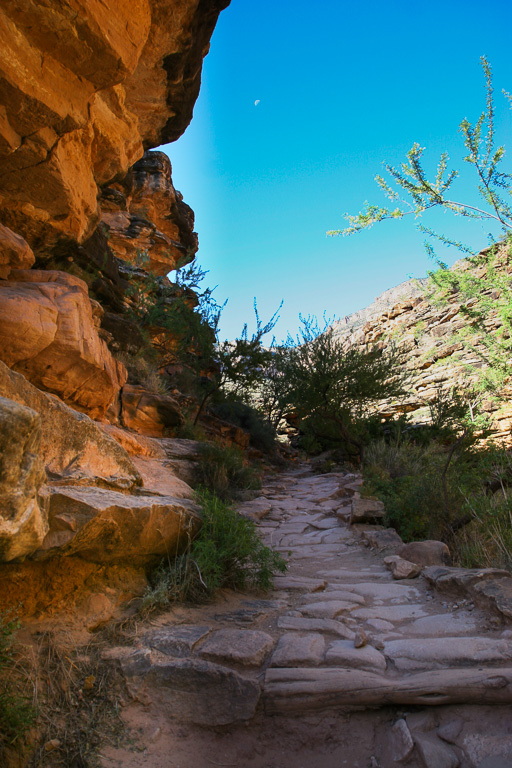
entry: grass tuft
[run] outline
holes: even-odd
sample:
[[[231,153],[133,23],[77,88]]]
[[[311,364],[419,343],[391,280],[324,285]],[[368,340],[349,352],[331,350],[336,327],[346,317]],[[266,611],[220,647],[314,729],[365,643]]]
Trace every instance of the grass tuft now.
[[[175,602],[187,601],[194,602],[208,601],[220,588],[268,590],[271,586],[273,573],[286,571],[286,563],[280,554],[265,546],[259,537],[255,523],[239,515],[234,509],[208,490],[202,490],[198,495],[203,511],[203,525],[197,538],[189,544],[188,550],[173,561],[162,563],[151,576],[150,585],[143,599],[142,612],[148,613],[158,608],[164,608]]]

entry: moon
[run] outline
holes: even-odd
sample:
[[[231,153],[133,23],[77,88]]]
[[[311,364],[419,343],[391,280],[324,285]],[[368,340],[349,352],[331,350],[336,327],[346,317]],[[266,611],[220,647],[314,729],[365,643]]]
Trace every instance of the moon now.
[[[257,106],[258,106],[261,100],[260,99],[256,99],[258,100],[255,100],[254,105]]]

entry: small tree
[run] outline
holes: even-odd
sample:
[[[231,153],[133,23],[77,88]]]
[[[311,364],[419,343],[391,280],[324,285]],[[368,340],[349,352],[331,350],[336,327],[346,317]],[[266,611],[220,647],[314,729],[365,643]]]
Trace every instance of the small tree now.
[[[260,319],[255,298],[254,307],[256,323],[256,329],[249,338],[248,325],[245,324],[239,337],[232,341],[226,340],[222,341],[218,340],[219,333],[217,321],[215,329],[217,340],[213,352],[213,363],[216,368],[216,373],[203,383],[203,394],[193,423],[197,422],[207,403],[216,393],[222,391],[232,397],[246,400],[254,389],[257,383],[262,380],[265,370],[269,363],[271,353],[269,349],[264,347],[262,341],[264,336],[271,332],[278,321],[282,303],[267,323],[263,323]]]
[[[449,194],[459,174],[456,169],[448,170],[449,155],[445,152],[441,155],[435,179],[430,182],[422,164],[423,148],[416,142],[407,154],[407,161],[397,168],[385,163],[385,168],[392,180],[386,181],[380,174],[375,177],[378,184],[385,194],[397,206],[393,208],[366,203],[364,210],[356,215],[345,215],[350,225],[342,230],[330,230],[327,235],[348,235],[370,228],[374,224],[387,219],[401,219],[406,216],[420,217],[430,209],[442,208],[467,218],[485,220],[498,225],[502,233],[512,232],[512,208],[504,197],[512,186],[512,176],[501,170],[506,148],[495,144],[495,112],[491,68],[485,56],[481,60],[486,83],[486,108],[473,126],[466,117],[459,125],[467,152],[465,161],[473,167],[477,176],[477,190],[482,201],[482,207],[456,200]],[[418,228],[430,237],[436,238],[448,245],[454,245],[466,252],[473,254],[472,250],[456,240],[441,235],[419,223]],[[505,93],[512,106],[512,95]]]
[[[502,170],[506,149],[495,141],[495,112],[491,68],[486,58],[482,56],[481,61],[485,79],[486,93],[486,107],[474,125],[466,118],[459,124],[466,150],[465,160],[476,173],[476,189],[482,202],[478,206],[459,200],[451,193],[459,171],[448,169],[449,158],[447,152],[441,155],[435,179],[429,180],[423,165],[424,148],[415,143],[407,155],[407,161],[397,168],[385,163],[389,181],[377,174],[376,181],[385,194],[396,206],[392,207],[366,204],[364,210],[356,215],[345,215],[350,225],[342,230],[329,230],[328,235],[348,235],[370,228],[374,224],[387,219],[401,219],[408,215],[420,218],[434,208],[447,210],[459,216],[488,222],[498,230],[498,237],[505,238],[505,242],[496,242],[489,248],[478,254],[460,241],[439,233],[420,222],[416,226],[430,239],[425,242],[427,251],[437,264],[439,270],[429,273],[431,280],[430,299],[441,303],[455,294],[463,317],[467,320],[466,326],[457,333],[457,339],[479,356],[485,367],[477,372],[477,387],[480,391],[496,395],[509,375],[512,352],[512,290],[510,286],[512,230],[512,207],[507,200],[512,190],[512,176]],[[435,238],[445,245],[457,247],[467,258],[466,265],[452,271],[436,257],[431,242]],[[512,105],[511,94],[503,93]]]
[[[280,406],[294,410],[302,430],[309,434],[319,448],[332,447],[341,449],[347,457],[359,460],[362,456],[367,430],[368,420],[377,401],[404,394],[403,380],[399,372],[399,360],[396,352],[390,349],[385,355],[379,347],[347,348],[326,320],[325,327],[320,328],[316,318],[301,318],[302,328],[297,338],[288,337],[286,345],[287,353],[279,359],[283,366],[282,377],[286,384],[280,395]]]

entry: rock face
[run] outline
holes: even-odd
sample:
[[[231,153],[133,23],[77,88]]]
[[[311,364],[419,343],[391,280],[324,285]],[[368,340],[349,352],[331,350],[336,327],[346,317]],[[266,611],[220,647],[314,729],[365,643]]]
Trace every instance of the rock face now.
[[[160,395],[146,391],[142,386],[126,385],[122,390],[121,413],[121,419],[124,425],[142,435],[153,437],[166,436],[169,430],[178,426],[183,423],[183,417],[180,412],[179,405],[171,395]]]
[[[130,490],[142,484],[141,478],[127,453],[118,442],[105,433],[98,425],[87,416],[77,412],[63,403],[58,398],[41,391],[27,381],[23,375],[14,372],[0,362],[0,395],[33,410],[39,414],[41,426],[41,437],[40,454],[50,480],[69,484],[92,485],[126,490]]]
[[[83,560],[99,563],[131,564],[140,567],[154,562],[169,552],[175,552],[194,535],[201,523],[196,506],[190,501],[155,495],[128,495],[106,489],[61,487],[48,489],[49,531],[38,554],[41,557],[50,554],[78,555]]]
[[[118,258],[140,265],[142,261],[155,275],[163,276],[181,264],[190,262],[198,248],[197,236],[194,230],[194,214],[190,207],[183,202],[182,196],[174,187],[171,176],[172,168],[168,157],[162,152],[145,152],[141,160],[134,164],[122,182],[111,184],[103,189],[101,199],[102,221],[108,229],[109,244]]]
[[[39,453],[41,438],[41,421],[36,411],[0,396],[0,487],[1,491],[0,512],[0,562],[7,562],[24,556],[31,553],[41,544],[48,528],[44,509],[41,509],[38,491],[45,478],[44,468]]]
[[[24,239],[8,228],[0,224],[0,279],[7,279],[13,269],[28,269],[33,266],[35,259],[33,252]]]
[[[17,585],[11,592],[2,587],[4,602],[24,602],[27,612],[43,610],[66,596],[87,603],[81,591],[85,578],[91,593],[91,627],[107,619],[114,604],[102,592],[106,577],[141,586],[144,567],[180,547],[198,528],[200,521],[189,484],[194,463],[171,447],[166,435],[182,421],[179,402],[169,395],[155,395],[138,385],[146,374],[157,378],[164,364],[151,362],[150,340],[164,330],[149,327],[137,312],[137,296],[159,291],[172,303],[174,290],[165,274],[193,259],[197,249],[193,213],[173,186],[169,158],[151,148],[177,139],[189,124],[199,89],[202,64],[218,15],[230,0],[23,0],[5,0],[0,10],[0,409],[0,562],[5,562],[0,578]],[[133,358],[143,349],[150,370],[139,376]],[[94,419],[116,423],[114,440]],[[132,378],[127,386],[127,370],[112,354],[125,353]],[[133,432],[153,436],[137,443]],[[190,290],[191,307],[198,300]],[[134,594],[130,586],[119,591]]]
[[[91,305],[86,284],[78,278],[62,272],[35,270],[11,270],[10,280],[0,281],[0,358],[10,367],[22,373],[33,383],[41,388],[59,395],[64,401],[87,412],[93,417],[102,417],[127,379],[126,368],[113,358],[106,344],[97,334],[102,311],[97,302]]]
[[[414,421],[425,422],[430,418],[429,404],[435,399],[439,391],[448,394],[455,385],[468,385],[468,366],[482,367],[482,360],[472,349],[452,340],[452,335],[467,325],[467,320],[462,314],[458,295],[454,293],[447,297],[447,303],[441,307],[431,303],[426,295],[427,279],[406,282],[382,294],[367,308],[344,318],[335,324],[335,331],[348,347],[376,344],[384,351],[390,344],[403,354],[401,365],[404,373],[410,377],[409,394],[405,400],[376,402],[377,413],[386,418],[399,413],[414,413]],[[492,438],[512,442],[512,409],[509,403],[499,407],[490,401],[482,404],[482,410],[487,410],[493,421]],[[500,321],[496,314],[490,313],[486,326],[487,332],[494,333],[500,326]],[[467,262],[460,260],[451,269],[467,270]],[[506,400],[510,400],[510,389],[506,387],[503,393]]]
[[[0,12],[1,53],[0,58],[0,155],[3,173],[0,182],[0,219],[42,253],[63,235],[81,241],[91,234],[99,217],[97,197],[98,187],[124,175],[147,148],[177,139],[188,125],[199,88],[202,62],[219,13],[230,0],[125,0],[104,3],[51,0],[43,4],[30,0],[24,3],[6,0]]]

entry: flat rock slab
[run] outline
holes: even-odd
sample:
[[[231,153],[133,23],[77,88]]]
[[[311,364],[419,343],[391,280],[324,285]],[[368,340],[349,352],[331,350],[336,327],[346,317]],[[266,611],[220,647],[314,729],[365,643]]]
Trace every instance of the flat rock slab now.
[[[435,637],[446,636],[462,635],[471,633],[476,634],[478,630],[478,623],[474,614],[464,611],[459,611],[432,615],[417,619],[407,625],[404,629],[408,634],[419,635],[423,637],[431,636]]]
[[[247,624],[251,623],[254,621],[268,617],[273,613],[286,607],[285,601],[281,600],[274,600],[270,601],[264,600],[255,600],[251,601],[244,601],[243,607],[238,610],[214,614],[214,621]]]
[[[167,710],[170,717],[205,726],[219,726],[247,720],[253,717],[261,694],[260,686],[257,682],[243,677],[235,671],[207,661],[186,659],[153,664],[145,679],[146,686],[150,689],[152,699],[156,699],[160,707]]]
[[[392,704],[422,706],[429,706],[456,703],[466,704],[499,703],[512,703],[512,671],[511,667],[487,669],[450,668],[394,677],[358,669],[343,669],[328,667],[268,669],[265,675],[264,706],[267,713],[290,712],[308,712],[332,707],[359,706],[386,706]]]
[[[355,633],[341,622],[331,619],[321,619],[287,616],[280,616],[278,620],[278,628],[290,631],[334,633],[346,639],[353,640]]]
[[[252,630],[222,629],[211,633],[199,650],[199,655],[212,661],[238,664],[257,667],[261,665],[274,646],[274,641],[272,637],[264,632]]]
[[[319,530],[330,530],[334,529],[338,527],[336,521],[331,517],[327,518],[321,519],[314,521],[312,520],[310,523],[311,526]]]
[[[393,661],[397,669],[404,670],[432,667],[460,665],[461,666],[473,666],[481,664],[501,664],[512,661],[512,645],[507,639],[496,639],[484,637],[446,637],[421,639],[413,638],[384,642],[384,654]]]
[[[271,666],[276,667],[315,666],[323,663],[325,652],[325,640],[322,634],[316,633],[311,633],[300,635],[294,632],[282,636],[279,641],[271,659]]]
[[[350,591],[337,589],[330,591],[329,590],[318,593],[305,595],[302,599],[304,603],[320,601],[332,601],[330,600],[353,603],[360,605],[365,605],[365,599],[363,596]]]
[[[147,634],[144,639],[145,643],[150,647],[155,649],[167,655],[178,657],[184,657],[190,655],[197,644],[210,633],[211,627],[204,625],[178,625],[180,626],[163,627]]]
[[[422,572],[427,581],[440,591],[450,594],[465,595],[475,585],[482,584],[486,581],[497,579],[510,578],[510,573],[504,570],[488,568],[472,569],[468,569],[456,567],[434,566],[427,566]]]
[[[352,612],[352,616],[361,619],[379,619],[391,622],[398,622],[410,619],[419,618],[428,615],[422,604],[405,604],[407,605],[385,606],[379,606],[372,608],[360,608]]]
[[[381,582],[393,583],[392,578],[387,570],[379,569],[379,571],[375,572],[363,569],[359,570],[354,570],[346,568],[341,569],[336,569],[321,571],[320,570],[319,575],[342,582],[349,583],[363,583],[370,579]]]
[[[301,607],[300,612],[305,616],[313,618],[319,618],[334,619],[342,613],[348,612],[357,607],[357,603],[337,600],[328,600],[308,604]]]
[[[351,668],[358,668],[385,671],[387,664],[386,660],[383,654],[370,645],[366,645],[359,648],[355,648],[353,642],[346,640],[341,640],[332,642],[326,653],[326,663],[330,665]]]
[[[274,576],[274,586],[276,589],[295,590],[303,590],[313,592],[322,592],[327,586],[327,581],[323,579],[319,579],[304,577],[280,576]]]
[[[360,583],[351,586],[350,591],[354,592],[369,598],[384,600],[393,600],[394,603],[411,601],[420,597],[420,592],[416,587],[390,582],[388,584],[372,583]]]

